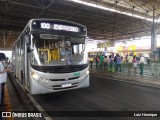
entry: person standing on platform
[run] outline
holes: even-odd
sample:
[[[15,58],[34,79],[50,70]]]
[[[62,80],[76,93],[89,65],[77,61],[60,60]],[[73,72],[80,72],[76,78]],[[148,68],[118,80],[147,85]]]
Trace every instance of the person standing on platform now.
[[[143,75],[143,72],[145,59],[143,55],[140,56],[140,62],[139,60],[140,66],[140,75]]]
[[[104,58],[104,62],[103,60],[104,64],[104,69],[105,71],[107,67],[108,69],[108,62],[109,60],[106,55]]]
[[[133,58],[132,54],[130,54],[127,59],[128,63],[128,73],[132,72],[131,71]]]
[[[97,53],[96,60],[96,69],[98,69],[98,67],[100,60],[99,55]]]
[[[90,67],[92,70],[92,65],[94,61],[93,55],[92,55],[89,57]]]
[[[133,56],[133,61],[134,73],[135,75],[137,72],[137,61],[136,56],[137,55]]]
[[[100,70],[102,70],[104,58],[104,57],[101,53],[100,58],[100,62],[99,67],[100,65]]]
[[[109,55],[109,63],[110,71],[113,72],[113,60],[112,55]]]
[[[108,70],[112,71],[112,66],[113,62],[112,55],[109,55],[109,67],[110,69]]]
[[[6,62],[2,62],[2,60],[4,59],[0,58],[0,88],[1,92],[0,93],[1,93],[0,98],[0,107],[4,106],[4,90],[5,84],[7,80],[7,71],[10,71],[10,68],[8,68],[6,60],[4,61]]]
[[[118,53],[117,55],[117,61],[116,59],[117,63],[117,73],[118,71],[118,67],[121,73],[122,71],[121,67],[122,59]]]
[[[115,71],[116,73],[118,69],[117,62],[117,58],[119,54],[115,54],[117,55],[114,57],[114,65]]]

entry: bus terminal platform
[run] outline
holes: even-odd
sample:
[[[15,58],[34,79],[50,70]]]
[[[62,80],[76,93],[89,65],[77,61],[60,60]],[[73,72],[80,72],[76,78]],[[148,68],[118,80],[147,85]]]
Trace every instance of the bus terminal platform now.
[[[112,69],[114,70],[111,71],[109,67],[106,67],[104,71],[104,69],[103,66],[101,70],[100,68],[98,69],[97,70],[96,65],[93,64],[92,68],[92,70],[90,66],[90,75],[94,75],[103,77],[108,78],[109,78],[122,81],[127,82],[131,82],[136,84],[140,84],[144,85],[157,87],[160,88],[160,64],[157,64],[153,66],[154,65],[149,64],[145,64],[144,67],[144,71],[143,75],[140,75],[140,68],[139,64],[137,67],[137,71],[138,72],[134,73],[134,70],[132,66],[131,71],[129,74],[128,71],[127,62],[126,64],[122,64],[122,68],[121,66],[122,71],[121,72],[119,71],[115,72],[114,67],[114,65]]]
[[[8,77],[7,81],[5,85],[5,89],[4,102],[4,106],[3,106],[0,108],[1,114],[0,120],[44,120],[44,118],[29,117],[25,117],[26,115],[34,113],[39,113],[38,109],[35,106],[30,99],[27,94],[29,93],[24,92],[24,88],[21,87],[17,81],[15,77],[14,78],[12,73],[8,73]]]

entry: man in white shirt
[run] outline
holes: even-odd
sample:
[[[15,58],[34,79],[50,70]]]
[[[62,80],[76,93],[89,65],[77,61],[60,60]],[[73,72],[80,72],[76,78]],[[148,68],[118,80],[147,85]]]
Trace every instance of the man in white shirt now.
[[[140,74],[143,75],[143,72],[145,59],[143,55],[141,55],[139,63],[140,63]]]
[[[0,57],[0,91],[1,89],[0,95],[1,93],[0,98],[0,106],[1,108],[4,104],[3,100],[4,102],[4,87],[7,80],[7,71],[10,71],[10,69],[6,67],[5,69],[3,62],[2,64],[2,60]],[[5,62],[6,62],[6,61],[5,60]]]

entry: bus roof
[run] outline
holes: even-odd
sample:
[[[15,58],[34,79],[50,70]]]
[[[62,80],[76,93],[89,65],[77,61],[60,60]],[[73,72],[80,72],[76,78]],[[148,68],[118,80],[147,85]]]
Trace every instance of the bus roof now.
[[[23,35],[21,34],[24,34],[28,27],[31,31],[32,31],[31,27],[32,29],[31,24],[33,21],[58,21],[66,23],[68,23],[79,26],[80,27],[81,27],[86,30],[87,33],[87,29],[84,25],[74,22],[65,20],[57,19],[43,18],[33,18],[35,19],[30,19],[25,27],[17,39],[14,44],[16,43],[18,39]],[[14,46],[14,45],[13,44],[13,46]],[[12,48],[13,48],[13,47],[12,46]]]

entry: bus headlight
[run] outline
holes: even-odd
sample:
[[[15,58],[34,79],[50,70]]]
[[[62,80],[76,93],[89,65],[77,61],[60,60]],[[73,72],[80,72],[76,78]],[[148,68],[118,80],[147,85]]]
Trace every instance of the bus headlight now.
[[[37,74],[33,72],[31,74],[32,78],[38,82],[40,82],[44,84],[48,84],[50,81],[42,77],[41,77]]]
[[[86,74],[89,75],[89,70],[88,71],[87,69]]]
[[[44,84],[48,84],[49,82],[49,80],[43,78],[42,83]]]
[[[31,75],[34,80],[38,81],[39,77],[38,74],[37,74],[33,72],[32,71]]]

